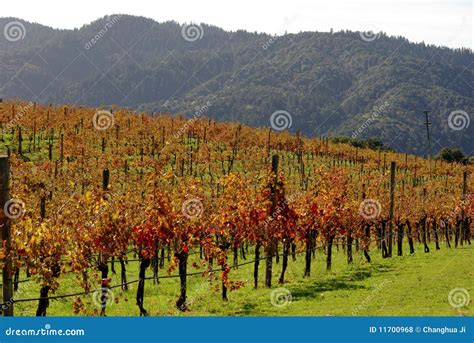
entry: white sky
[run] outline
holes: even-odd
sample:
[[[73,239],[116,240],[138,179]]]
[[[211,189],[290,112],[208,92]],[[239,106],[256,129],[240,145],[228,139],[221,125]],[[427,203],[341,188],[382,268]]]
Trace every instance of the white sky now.
[[[0,17],[12,16],[58,28],[72,28],[79,27],[103,16],[118,13],[144,16],[160,21],[175,20],[181,23],[189,22],[213,24],[228,30],[244,29],[254,31],[280,34],[285,32],[314,31],[329,31],[330,27],[336,31],[342,29],[384,31],[390,35],[402,35],[413,41],[431,43],[451,47],[467,47],[473,49],[473,0],[341,0],[197,0],[81,0],[77,1],[59,0],[4,0],[0,8]]]

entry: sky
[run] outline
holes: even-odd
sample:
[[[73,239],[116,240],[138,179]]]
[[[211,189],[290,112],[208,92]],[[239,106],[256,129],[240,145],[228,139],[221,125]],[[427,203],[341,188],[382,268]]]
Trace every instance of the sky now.
[[[145,16],[160,21],[174,20],[180,23],[203,23],[215,25],[228,30],[243,29],[274,34],[292,33],[302,31],[325,31],[346,29],[356,31],[383,31],[390,35],[401,35],[415,42],[421,42],[454,48],[465,47],[473,49],[473,0],[359,0],[355,1],[329,0],[232,0],[167,0],[89,0],[71,1],[49,0],[2,1],[0,17],[15,17],[57,28],[76,28],[109,14],[125,14]]]

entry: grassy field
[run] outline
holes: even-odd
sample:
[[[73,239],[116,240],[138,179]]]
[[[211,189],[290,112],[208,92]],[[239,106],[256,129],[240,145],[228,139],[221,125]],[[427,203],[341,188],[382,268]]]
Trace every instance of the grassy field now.
[[[473,315],[471,304],[460,308],[453,308],[448,301],[448,293],[455,288],[465,288],[474,298],[474,245],[448,249],[444,245],[438,252],[430,245],[431,252],[425,254],[419,245],[415,255],[382,259],[380,251],[373,248],[371,252],[372,264],[366,264],[361,253],[356,253],[353,265],[348,266],[343,251],[335,250],[333,258],[333,271],[325,271],[325,254],[319,249],[312,263],[312,272],[309,278],[302,279],[304,264],[303,254],[298,254],[296,263],[290,260],[286,276],[287,282],[283,285],[277,285],[281,264],[274,264],[274,285],[271,290],[263,287],[265,262],[260,262],[260,289],[253,289],[253,262],[231,272],[231,279],[246,282],[243,287],[229,293],[229,302],[222,302],[218,282],[214,282],[213,288],[200,275],[188,277],[188,295],[189,311],[183,313],[174,309],[179,293],[179,282],[177,278],[162,279],[158,285],[147,279],[145,287],[145,307],[151,315],[158,316],[326,316],[426,316],[442,316]],[[137,283],[125,292],[116,287],[113,291],[116,301],[107,307],[107,316],[134,316],[139,314],[135,299]],[[50,301],[48,316],[74,316],[72,308],[74,297]],[[60,287],[55,295],[77,292],[82,290],[73,276],[63,276],[60,281]],[[34,282],[21,283],[20,291],[16,295],[17,299],[37,297],[39,293],[39,285]],[[280,307],[272,305],[271,294],[282,286],[291,293],[291,301]],[[35,314],[36,302],[15,304],[15,316],[30,316]],[[86,308],[82,315],[98,314],[98,308],[92,300],[92,295],[85,295],[80,297]],[[138,262],[130,262],[127,267],[128,281],[138,279]],[[119,267],[116,263],[117,274],[112,276],[112,285],[120,282]],[[191,256],[187,273],[196,271],[191,266],[192,260]],[[251,261],[254,257],[249,253],[246,260]],[[166,275],[166,265],[159,275]],[[151,269],[146,274],[151,276]]]

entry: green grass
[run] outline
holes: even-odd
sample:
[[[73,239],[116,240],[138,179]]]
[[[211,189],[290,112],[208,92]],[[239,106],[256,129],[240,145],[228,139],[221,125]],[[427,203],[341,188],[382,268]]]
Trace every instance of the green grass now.
[[[263,286],[265,263],[260,262],[260,286],[258,290],[253,289],[253,263],[231,271],[232,280],[244,281],[245,285],[239,289],[228,293],[229,302],[221,301],[220,282],[213,282],[213,287],[199,275],[188,277],[188,293],[189,311],[183,313],[176,310],[175,305],[179,291],[179,282],[177,278],[159,280],[161,284],[154,284],[152,280],[147,280],[145,287],[145,307],[151,315],[158,316],[304,316],[441,316],[472,315],[472,304],[456,309],[448,303],[448,293],[455,288],[465,288],[474,298],[474,272],[472,265],[474,258],[474,245],[448,249],[443,245],[439,252],[431,246],[431,252],[425,254],[419,245],[414,255],[382,259],[380,251],[374,248],[371,252],[372,264],[367,264],[360,253],[355,253],[354,264],[348,267],[343,251],[334,251],[332,272],[325,271],[325,254],[319,249],[312,263],[311,277],[303,279],[304,257],[299,253],[296,263],[290,260],[284,285],[277,285],[281,264],[274,263],[274,286],[270,290]],[[107,316],[134,316],[139,314],[135,299],[137,283],[124,293],[118,288],[113,290],[116,302],[107,307]],[[49,316],[73,316],[72,304],[74,297],[51,301],[48,311]],[[283,286],[291,292],[292,302],[282,307],[273,306],[270,299],[272,291]],[[81,290],[74,276],[66,275],[60,279],[60,287],[55,294],[65,294]],[[33,281],[21,284],[22,289],[17,298],[38,297],[39,285]],[[15,315],[34,316],[37,302],[15,304]],[[93,315],[98,313],[98,309],[93,303],[91,294],[80,297],[87,308],[81,315]],[[130,262],[127,267],[128,281],[138,278],[138,263]],[[112,275],[112,285],[120,282],[119,267],[116,263],[117,275]],[[195,272],[190,263],[198,256],[192,255],[187,272]],[[167,276],[166,267],[158,272]],[[253,256],[248,253],[247,260],[253,260]],[[147,276],[151,275],[151,270],[147,270]]]

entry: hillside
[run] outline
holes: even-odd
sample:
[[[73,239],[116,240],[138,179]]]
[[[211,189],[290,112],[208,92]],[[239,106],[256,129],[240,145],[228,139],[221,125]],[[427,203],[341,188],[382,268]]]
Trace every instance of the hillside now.
[[[402,37],[390,37],[384,34],[369,42],[363,40],[358,32],[305,32],[278,37],[242,31],[228,32],[216,27],[201,24],[200,39],[191,42],[182,38],[182,26],[174,22],[159,23],[142,17],[124,16],[108,16],[76,30],[56,30],[41,25],[22,22],[25,28],[24,38],[16,43],[0,38],[0,97],[5,98],[23,98],[45,103],[67,103],[94,106],[114,104],[151,112],[183,113],[192,117],[197,108],[205,107],[206,115],[221,121],[237,121],[254,126],[268,127],[271,114],[280,109],[291,113],[291,131],[301,130],[307,136],[332,135],[353,135],[359,128],[368,126],[356,135],[361,138],[378,137],[394,149],[423,155],[427,153],[423,110],[431,110],[430,117],[434,152],[445,146],[459,146],[469,155],[474,149],[474,125],[463,125],[463,130],[452,130],[447,123],[452,111],[463,111],[472,116],[474,105],[472,90],[474,79],[472,51],[450,49],[411,43]],[[6,24],[18,19],[0,18],[2,33]]]
[[[472,219],[474,215],[473,178],[474,166],[423,159],[413,155],[359,148],[327,139],[310,139],[285,132],[276,133],[239,124],[217,122],[204,117],[193,120],[165,115],[149,117],[115,106],[111,112],[82,107],[37,105],[7,101],[0,104],[0,122],[13,124],[0,136],[1,163],[10,163],[9,190],[11,198],[2,205],[4,217],[9,219],[12,243],[0,246],[0,269],[9,263],[16,267],[16,277],[0,277],[0,284],[18,280],[18,292],[0,298],[0,308],[17,316],[97,316],[188,316],[325,316],[329,315],[360,316],[374,315],[418,316],[423,315],[468,316],[473,313],[469,295],[472,291]]]

